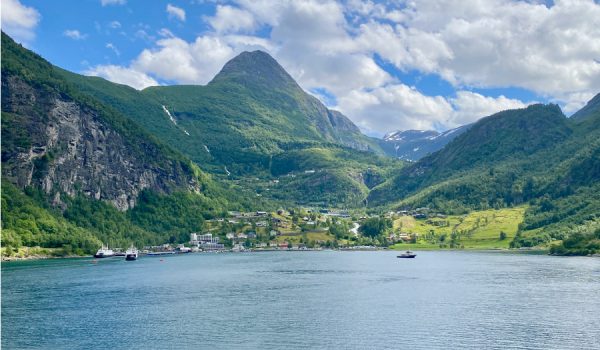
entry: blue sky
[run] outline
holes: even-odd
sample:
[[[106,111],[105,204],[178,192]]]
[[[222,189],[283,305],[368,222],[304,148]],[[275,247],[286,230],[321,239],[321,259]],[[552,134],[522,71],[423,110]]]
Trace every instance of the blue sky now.
[[[521,107],[533,102],[558,103],[569,115],[600,91],[600,4],[591,0],[567,0],[552,2],[496,0],[480,1],[423,0],[418,2],[353,0],[343,1],[248,1],[193,1],[89,0],[76,1],[2,0],[2,29],[56,65],[78,73],[99,76],[140,89],[155,84],[206,84],[228,60],[245,50],[261,49],[273,55],[299,83],[329,106],[342,111],[367,133],[377,135],[394,130],[452,128],[504,109]]]

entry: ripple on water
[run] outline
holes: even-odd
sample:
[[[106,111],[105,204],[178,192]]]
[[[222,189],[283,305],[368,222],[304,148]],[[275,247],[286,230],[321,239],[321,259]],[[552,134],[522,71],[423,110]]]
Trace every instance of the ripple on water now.
[[[307,252],[300,254],[282,252],[259,254],[195,254],[166,258],[162,261],[146,257],[130,264],[119,260],[101,261],[94,265],[82,259],[21,264],[2,264],[2,347],[7,349],[92,348],[98,347],[248,349],[398,349],[575,349],[596,348],[600,341],[600,259],[568,259],[536,255],[465,252],[421,252],[415,261],[399,261],[393,252]]]

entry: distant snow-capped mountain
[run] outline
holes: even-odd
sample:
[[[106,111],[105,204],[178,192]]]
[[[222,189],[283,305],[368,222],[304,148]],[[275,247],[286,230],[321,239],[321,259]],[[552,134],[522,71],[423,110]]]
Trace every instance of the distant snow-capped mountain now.
[[[471,124],[445,131],[441,133],[433,130],[410,130],[390,132],[383,137],[381,144],[387,154],[408,161],[416,161],[428,154],[439,150],[459,135],[468,130]]]

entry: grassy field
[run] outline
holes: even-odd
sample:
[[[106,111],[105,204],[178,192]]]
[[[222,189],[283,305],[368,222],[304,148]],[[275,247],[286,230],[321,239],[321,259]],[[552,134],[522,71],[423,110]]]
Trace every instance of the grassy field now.
[[[332,241],[336,238],[326,231],[310,231],[305,233],[308,240],[319,241]],[[279,243],[286,242],[295,243],[299,243],[304,233],[296,232],[294,233],[289,233],[278,236],[274,239]]]
[[[394,221],[394,232],[413,233],[418,233],[418,241],[414,244],[395,244],[391,248],[400,250],[411,249],[442,249],[446,248],[475,249],[506,249],[518,230],[518,226],[523,220],[526,205],[519,207],[496,210],[475,211],[466,215],[456,216],[449,216],[444,218],[416,219],[411,216],[404,216]],[[501,232],[505,233],[504,239],[500,239]]]

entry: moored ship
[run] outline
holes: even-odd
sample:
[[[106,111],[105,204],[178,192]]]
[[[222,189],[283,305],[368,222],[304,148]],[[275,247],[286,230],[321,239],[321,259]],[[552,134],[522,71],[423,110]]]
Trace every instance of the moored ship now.
[[[138,250],[133,245],[126,251],[125,260],[130,261],[137,260],[138,256]]]
[[[103,246],[98,250],[94,256],[94,258],[105,258],[112,257],[115,255],[112,249],[109,249],[108,246],[101,245]]]

